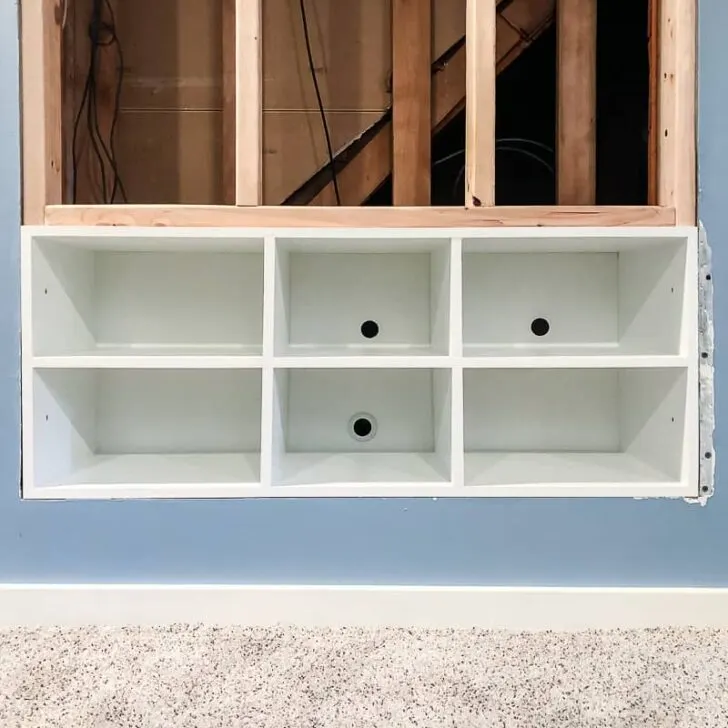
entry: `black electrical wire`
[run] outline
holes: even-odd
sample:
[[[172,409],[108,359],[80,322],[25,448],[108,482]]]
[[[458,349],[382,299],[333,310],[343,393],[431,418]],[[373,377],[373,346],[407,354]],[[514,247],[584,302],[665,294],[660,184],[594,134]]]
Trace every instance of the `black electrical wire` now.
[[[115,135],[120,107],[120,97],[123,80],[123,54],[117,34],[113,10],[109,0],[94,0],[91,19],[88,30],[90,45],[88,69],[81,100],[74,122],[72,144],[72,202],[77,203],[78,153],[78,137],[80,125],[85,109],[87,131],[94,156],[99,168],[102,198],[103,203],[114,203],[118,193],[123,202],[127,202],[126,192],[120,175],[116,158]],[[114,104],[108,142],[104,141],[100,127],[97,102],[98,90],[97,86],[98,52],[100,47],[116,46],[118,64]],[[110,22],[103,21],[103,11],[104,5],[109,13]],[[110,195],[106,177],[110,173],[113,183]]]
[[[300,12],[304,35],[310,73],[313,81],[319,111],[325,137],[329,162],[337,206],[341,206],[341,199],[335,165],[333,150],[329,128],[318,81],[316,73],[309,35],[308,22],[305,4],[305,0],[300,0]]]

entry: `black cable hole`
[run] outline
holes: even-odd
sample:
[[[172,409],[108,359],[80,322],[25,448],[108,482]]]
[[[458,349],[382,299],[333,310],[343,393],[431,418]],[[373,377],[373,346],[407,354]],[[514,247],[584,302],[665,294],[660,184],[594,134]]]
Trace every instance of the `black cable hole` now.
[[[531,330],[534,335],[540,337],[544,336],[548,333],[550,329],[550,325],[548,321],[544,318],[535,318],[531,323]]]
[[[353,430],[356,436],[362,438],[368,437],[371,433],[373,428],[372,422],[368,419],[363,417],[355,420],[353,424]]]
[[[379,333],[379,327],[378,323],[372,320],[366,320],[361,325],[361,332],[364,337],[368,339],[372,339],[376,337]]]

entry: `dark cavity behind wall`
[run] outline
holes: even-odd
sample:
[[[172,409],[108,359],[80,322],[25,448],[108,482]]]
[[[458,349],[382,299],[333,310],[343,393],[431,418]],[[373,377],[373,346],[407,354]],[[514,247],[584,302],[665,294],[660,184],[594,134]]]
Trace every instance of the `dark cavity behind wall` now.
[[[597,95],[597,205],[638,205],[647,203],[647,141],[649,86],[649,62],[647,40],[647,0],[604,0],[598,2]],[[556,35],[553,26],[499,76],[496,93],[497,139],[529,139],[554,149],[556,109]],[[496,158],[496,204],[501,205],[556,205],[554,176],[546,166],[556,167],[554,156],[540,147],[516,142],[499,142]],[[432,205],[462,205],[464,200],[464,174],[465,117],[461,113],[433,141]],[[371,198],[368,205],[391,205],[391,182],[390,178]],[[540,161],[513,149],[522,149],[541,157]]]

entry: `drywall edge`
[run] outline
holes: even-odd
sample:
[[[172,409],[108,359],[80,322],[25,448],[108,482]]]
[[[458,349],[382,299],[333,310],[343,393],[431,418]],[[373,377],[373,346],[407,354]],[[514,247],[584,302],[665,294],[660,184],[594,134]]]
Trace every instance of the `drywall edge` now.
[[[705,229],[701,222],[698,233],[699,299],[698,343],[699,347],[699,410],[700,414],[699,431],[700,448],[699,489],[699,497],[687,500],[705,505],[709,497],[713,495],[715,487],[715,450],[713,440],[715,424],[714,375],[714,321],[712,267],[711,252]]]

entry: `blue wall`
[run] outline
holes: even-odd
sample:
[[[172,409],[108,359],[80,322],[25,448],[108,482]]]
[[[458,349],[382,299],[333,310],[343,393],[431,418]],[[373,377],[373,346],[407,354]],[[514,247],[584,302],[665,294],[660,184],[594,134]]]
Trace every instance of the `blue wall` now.
[[[19,207],[18,47],[15,3],[0,2],[0,438],[0,582],[151,582],[386,583],[517,585],[728,585],[728,495],[719,480],[718,493],[705,508],[672,501],[592,500],[279,500],[156,502],[21,502],[19,495],[20,415],[19,392]],[[717,323],[716,342],[720,352],[728,332],[722,272],[728,272],[728,198],[728,138],[726,116],[728,109],[728,51],[723,34],[728,25],[728,4],[723,0],[701,0],[700,162],[701,166],[701,215],[714,249]],[[719,428],[716,434],[717,463],[720,468],[725,432]],[[722,376],[717,379],[718,411],[722,411]]]

